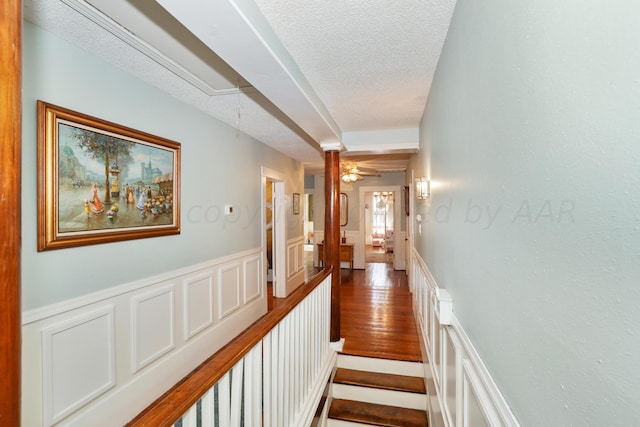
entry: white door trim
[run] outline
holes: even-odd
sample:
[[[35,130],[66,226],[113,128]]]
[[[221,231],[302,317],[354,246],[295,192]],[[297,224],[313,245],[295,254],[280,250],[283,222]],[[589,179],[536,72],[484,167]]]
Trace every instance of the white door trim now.
[[[273,231],[273,248],[272,252],[273,266],[273,288],[274,296],[278,297],[282,297],[286,296],[286,219],[285,178],[281,172],[262,166],[261,170],[262,180],[261,178],[262,234],[262,248],[266,255],[266,183],[268,179],[274,182],[272,197]],[[266,277],[265,279],[265,288],[266,286]]]
[[[354,259],[363,263],[360,265],[354,264],[355,269],[365,269],[365,255],[366,239],[364,223],[365,207],[365,193],[377,191],[380,192],[394,192],[395,197],[394,204],[394,233],[396,241],[394,243],[394,269],[400,269],[400,267],[405,265],[404,259],[400,259],[403,255],[403,251],[396,250],[399,244],[404,244],[404,241],[400,242],[398,240],[402,234],[401,231],[401,216],[402,186],[361,186],[359,189],[359,202],[360,210],[359,214],[361,219],[359,230],[359,244],[356,245]]]

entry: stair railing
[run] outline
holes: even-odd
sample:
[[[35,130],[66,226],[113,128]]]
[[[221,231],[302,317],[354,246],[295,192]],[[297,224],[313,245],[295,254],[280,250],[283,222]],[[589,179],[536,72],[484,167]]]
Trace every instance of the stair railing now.
[[[126,426],[153,426],[199,427],[220,426],[263,426],[268,427],[310,425],[337,356],[330,346],[331,266],[323,270],[216,353],[145,409]]]

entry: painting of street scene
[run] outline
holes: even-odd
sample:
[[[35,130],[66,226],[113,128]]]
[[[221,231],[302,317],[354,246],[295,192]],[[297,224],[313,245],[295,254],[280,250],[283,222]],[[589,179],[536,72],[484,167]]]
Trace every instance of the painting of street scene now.
[[[39,213],[43,218],[39,232],[39,250],[179,233],[179,176],[180,144],[161,138],[48,104],[39,102],[39,206]]]
[[[137,227],[152,225],[173,224],[173,152],[111,136],[85,130],[59,123],[58,230],[62,233],[71,231]]]

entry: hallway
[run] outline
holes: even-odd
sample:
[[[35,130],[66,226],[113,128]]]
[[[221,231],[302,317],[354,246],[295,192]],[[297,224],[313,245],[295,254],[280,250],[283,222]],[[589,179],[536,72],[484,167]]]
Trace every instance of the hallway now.
[[[342,354],[421,362],[420,344],[412,309],[412,304],[405,271],[394,271],[391,264],[377,263],[367,263],[365,270],[342,270],[341,281],[341,335],[345,340]]]
[[[355,270],[341,269],[341,336],[345,341],[342,354],[418,362],[422,362],[418,334],[412,309],[411,296],[405,271],[393,271],[393,264],[379,263],[367,263],[365,270]],[[305,279],[309,280],[320,269],[305,262]],[[268,303],[269,309],[285,300],[273,299],[270,285],[268,289],[269,298]]]

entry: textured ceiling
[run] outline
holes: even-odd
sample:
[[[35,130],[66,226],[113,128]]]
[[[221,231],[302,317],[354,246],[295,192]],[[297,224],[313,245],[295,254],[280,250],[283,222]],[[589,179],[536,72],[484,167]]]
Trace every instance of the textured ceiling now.
[[[431,82],[456,1],[446,0],[431,1],[419,0],[360,0],[338,1],[316,0],[257,0],[256,2],[270,24],[323,102],[343,132],[348,131],[417,127],[423,112]]]
[[[176,98],[199,109],[215,118],[300,161],[314,163],[322,161],[321,149],[312,140],[257,91],[237,91],[222,95],[209,95],[196,86],[177,75],[126,41],[104,28],[104,22],[95,23],[93,16],[87,16],[93,8],[81,0],[23,0],[24,19],[99,57],[130,74],[166,92]],[[117,3],[127,3],[120,0]]]
[[[372,131],[418,127],[433,76],[455,4],[455,0],[360,0],[338,1],[314,0],[260,0],[252,1],[222,0],[183,3],[177,0],[158,0],[162,7],[157,2],[136,0],[24,0],[25,19],[104,59],[112,64],[309,166],[310,170],[323,164],[316,129],[328,129],[330,134],[358,131]],[[210,28],[204,31],[210,34],[230,20],[236,19],[246,27],[234,26],[208,42],[191,25],[197,21],[175,18],[188,7],[193,7],[192,15],[209,12],[202,20]],[[380,170],[402,168],[408,156],[383,157],[367,154],[358,160]],[[245,51],[234,47],[246,32],[255,30],[257,42]],[[251,63],[249,69],[236,66],[249,58],[267,58],[267,63]],[[275,64],[283,68],[266,76],[263,70]],[[296,91],[299,97],[287,95]]]

